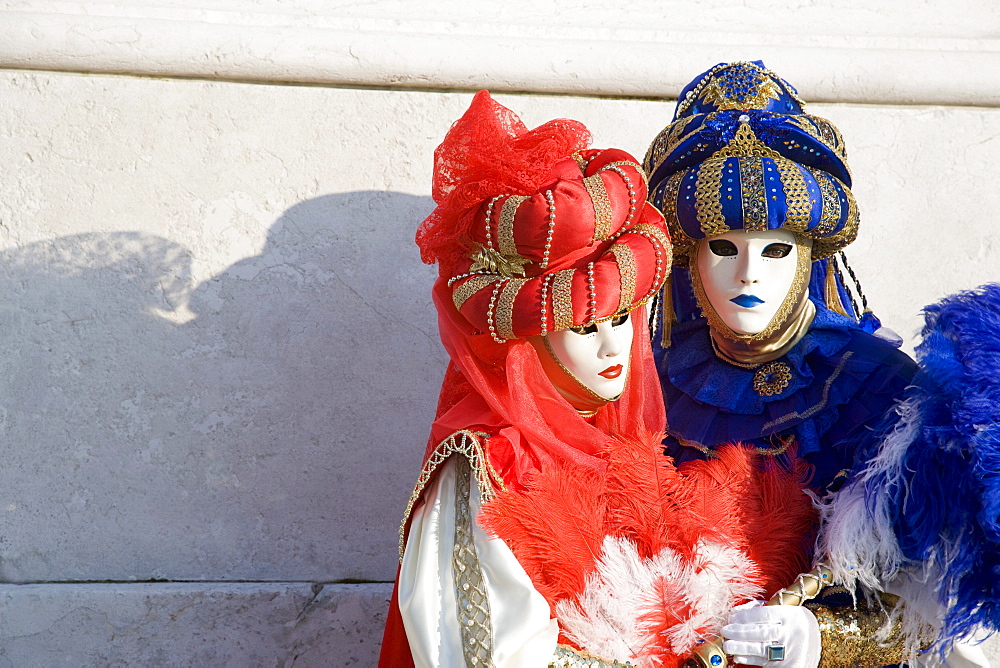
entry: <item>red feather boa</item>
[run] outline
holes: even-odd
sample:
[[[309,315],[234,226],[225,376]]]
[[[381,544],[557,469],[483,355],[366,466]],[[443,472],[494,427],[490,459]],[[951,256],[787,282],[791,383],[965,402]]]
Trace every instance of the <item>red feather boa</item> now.
[[[506,541],[538,590],[547,599],[555,618],[559,602],[576,604],[601,567],[602,545],[607,537],[626,539],[645,563],[668,549],[696,574],[706,567],[705,555],[699,552],[708,543],[740,554],[742,591],[756,591],[766,598],[807,570],[817,515],[804,491],[807,465],[793,456],[790,470],[770,462],[762,465],[754,449],[738,446],[720,447],[714,459],[689,463],[678,470],[662,452],[659,433],[636,440],[618,440],[605,454],[607,469],[602,472],[565,462],[548,465],[528,481],[525,489],[505,491],[484,506],[480,521],[486,529]],[[677,632],[696,612],[682,582],[664,573],[647,596],[657,602],[636,618],[644,633],[643,646],[634,648],[634,656],[609,658],[638,660],[649,666],[676,666],[689,656],[694,646],[678,647]],[[563,633],[560,641],[591,651],[586,645]],[[699,635],[713,635],[719,630],[704,624],[696,628]],[[745,602],[730,595],[729,606]]]

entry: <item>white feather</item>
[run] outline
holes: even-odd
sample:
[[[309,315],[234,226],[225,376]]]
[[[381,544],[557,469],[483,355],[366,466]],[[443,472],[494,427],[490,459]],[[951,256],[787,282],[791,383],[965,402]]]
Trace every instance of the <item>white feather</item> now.
[[[608,536],[604,540],[596,571],[588,579],[578,602],[560,601],[555,609],[565,633],[586,651],[609,659],[632,660],[655,640],[650,625],[642,622],[642,618],[663,605],[655,594],[659,582],[666,579],[678,594],[678,608],[687,603],[693,613],[669,631],[672,653],[681,654],[690,652],[706,627],[717,630],[724,624],[732,607],[740,601],[759,595],[761,590],[751,582],[760,572],[741,551],[716,544],[698,544],[694,561],[685,561],[674,550],[666,549],[650,559],[641,559],[634,543],[627,539]]]
[[[917,564],[906,558],[896,540],[886,494],[880,494],[879,490],[893,490],[905,498],[906,479],[903,458],[922,426],[920,419],[920,399],[915,397],[898,404],[896,411],[901,415],[894,428],[883,440],[877,453],[855,479],[831,498],[818,503],[824,519],[818,540],[818,552],[831,569],[834,581],[853,591],[859,586],[866,592],[888,591],[899,596],[901,604],[892,609],[888,620],[877,636],[884,642],[898,623],[908,656],[915,656],[921,644],[936,633],[941,607],[938,603],[936,567],[932,560]]]
[[[877,479],[880,485],[894,490],[905,484],[902,458],[921,428],[917,399],[909,399],[897,407],[900,417],[894,428],[883,440],[876,455],[868,462],[864,470],[847,486],[819,505],[824,518],[818,541],[819,553],[830,567],[835,581],[852,590],[858,584],[870,590],[880,591],[884,583],[895,578],[910,563],[902,553],[896,540],[886,496],[877,494],[872,498],[866,491],[867,483]]]

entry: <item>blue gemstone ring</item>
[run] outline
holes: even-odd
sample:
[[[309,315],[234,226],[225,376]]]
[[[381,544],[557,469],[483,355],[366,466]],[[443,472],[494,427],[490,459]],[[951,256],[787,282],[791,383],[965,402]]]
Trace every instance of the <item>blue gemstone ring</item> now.
[[[767,661],[783,661],[785,657],[785,648],[783,644],[775,642],[771,642],[766,648]]]

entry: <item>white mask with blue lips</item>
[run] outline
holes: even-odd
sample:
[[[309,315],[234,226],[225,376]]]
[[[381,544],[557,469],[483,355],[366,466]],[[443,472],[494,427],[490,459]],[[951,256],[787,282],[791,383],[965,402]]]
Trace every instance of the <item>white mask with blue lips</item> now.
[[[735,230],[700,241],[697,252],[696,278],[709,304],[723,324],[739,338],[757,338],[775,331],[790,314],[794,306],[801,301],[804,288],[803,270],[807,274],[811,250],[810,241],[784,228],[757,232]]]

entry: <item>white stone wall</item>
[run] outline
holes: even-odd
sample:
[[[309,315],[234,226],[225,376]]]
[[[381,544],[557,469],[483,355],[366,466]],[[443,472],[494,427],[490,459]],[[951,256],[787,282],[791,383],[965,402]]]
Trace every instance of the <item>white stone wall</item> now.
[[[991,4],[889,3],[878,12],[858,2],[839,13],[809,1],[788,14],[775,3],[715,5],[715,21],[681,3],[584,4],[581,11],[558,14],[555,3],[512,4],[512,14],[489,22],[468,3],[173,2],[0,2],[0,458],[0,600],[0,665],[202,664],[372,665],[388,586],[330,583],[393,579],[398,523],[420,462],[446,359],[438,341],[429,291],[434,270],[420,263],[412,233],[434,204],[429,198],[432,150],[480,86],[488,85],[531,126],[562,115],[586,122],[597,146],[619,146],[639,155],[671,115],[679,86],[719,60],[759,57],[799,86],[812,112],[831,119],[846,136],[862,218],[861,236],[847,252],[878,315],[913,343],[922,306],[951,292],[1000,279],[1000,228],[991,219],[1000,208],[999,67],[992,68],[999,12]]]

